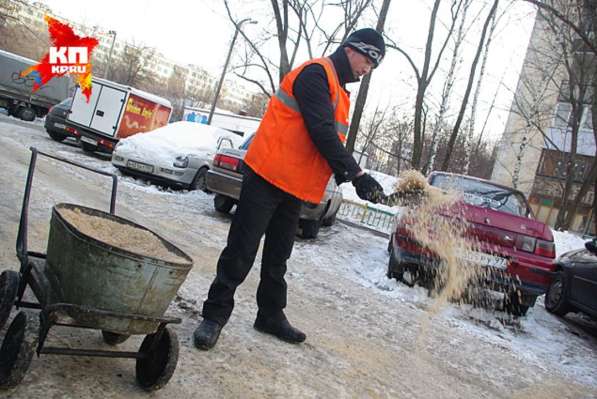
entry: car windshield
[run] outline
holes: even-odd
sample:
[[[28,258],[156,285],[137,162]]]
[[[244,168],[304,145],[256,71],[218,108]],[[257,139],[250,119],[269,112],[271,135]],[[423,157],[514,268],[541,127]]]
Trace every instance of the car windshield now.
[[[444,175],[439,174],[433,177],[430,185],[443,189],[449,189],[458,191],[463,193],[465,202],[477,206],[486,207],[516,215],[526,217],[530,216],[530,211],[526,200],[522,194],[516,191],[508,190],[507,188],[493,185],[487,182],[467,178],[462,176]]]
[[[69,97],[60,102],[57,106],[62,107],[70,107],[72,103],[72,98]]]

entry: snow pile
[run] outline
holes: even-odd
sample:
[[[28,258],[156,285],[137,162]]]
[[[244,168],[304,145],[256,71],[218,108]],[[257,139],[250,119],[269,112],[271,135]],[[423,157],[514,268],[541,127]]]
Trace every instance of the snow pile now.
[[[172,123],[147,133],[139,134],[121,140],[114,153],[129,158],[150,160],[156,164],[170,164],[178,156],[193,155],[207,157],[216,150],[218,139],[222,137],[230,138],[236,148],[243,141],[242,137],[223,129],[207,125],[184,121]]]

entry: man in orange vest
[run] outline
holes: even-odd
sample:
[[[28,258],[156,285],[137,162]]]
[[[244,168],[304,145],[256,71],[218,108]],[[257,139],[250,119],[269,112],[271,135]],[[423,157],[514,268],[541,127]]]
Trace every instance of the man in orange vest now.
[[[385,53],[385,44],[382,36],[374,29],[361,29],[352,33],[333,54],[328,57],[310,60],[287,74],[283,79],[278,90],[272,98],[244,160],[245,167],[240,199],[230,227],[226,247],[219,258],[216,275],[203,306],[203,320],[194,332],[194,343],[197,348],[207,350],[214,346],[234,307],[234,294],[237,287],[243,282],[254,262],[261,238],[265,235],[259,286],[257,292],[258,313],[254,325],[255,330],[273,335],[286,342],[295,343],[303,342],[307,336],[288,322],[283,310],[286,306],[287,286],[284,278],[298,225],[302,202],[319,203],[332,173],[338,185],[351,180],[359,197],[375,203],[385,197],[381,185],[368,174],[364,173],[343,145],[348,127],[349,97],[343,85],[356,81],[379,65]]]

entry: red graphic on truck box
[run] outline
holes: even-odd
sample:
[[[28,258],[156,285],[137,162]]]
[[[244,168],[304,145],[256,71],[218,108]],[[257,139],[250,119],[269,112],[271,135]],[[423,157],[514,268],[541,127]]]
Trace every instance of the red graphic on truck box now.
[[[147,132],[158,128],[167,124],[168,122],[171,109],[165,106],[147,100],[138,96],[131,94],[128,99],[122,121],[118,130],[117,137],[124,138],[140,132]]]

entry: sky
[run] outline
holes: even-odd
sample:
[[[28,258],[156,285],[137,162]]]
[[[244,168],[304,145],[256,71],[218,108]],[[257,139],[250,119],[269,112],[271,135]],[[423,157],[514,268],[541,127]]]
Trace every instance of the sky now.
[[[195,1],[171,0],[167,2],[152,0],[139,0],[123,1],[119,0],[91,1],[82,0],[76,3],[68,0],[42,0],[58,15],[82,23],[99,26],[106,30],[115,30],[119,39],[128,39],[154,47],[176,62],[183,64],[198,64],[217,76],[221,73],[234,30],[221,0],[205,0]],[[496,141],[502,133],[524,55],[534,20],[534,9],[526,3],[518,1],[511,6],[507,15],[500,21],[490,54],[484,88],[480,97],[480,109],[477,115],[477,126],[482,126],[487,116],[489,107],[496,93],[495,110],[491,113],[485,137]],[[397,106],[407,114],[412,112],[416,82],[411,68],[403,56],[394,51],[388,51],[386,58],[373,75],[367,103],[369,109]],[[428,0],[392,0],[386,26],[386,32],[419,62],[423,53],[432,2]],[[233,10],[238,18],[270,12],[271,4],[266,0],[253,0],[243,3],[244,10]],[[467,58],[460,67],[462,71],[467,71],[479,36],[479,29],[471,31],[466,37],[465,49]],[[434,94],[430,99],[432,104],[437,106],[447,64],[443,62],[429,90]],[[256,25],[244,25],[247,32],[255,35],[265,30],[276,31],[261,19]],[[449,16],[447,4],[440,11],[438,35]],[[453,101],[452,109],[448,113],[448,117],[454,117],[458,110],[459,101]],[[358,91],[358,83],[347,86],[354,100]],[[462,79],[456,82],[456,91],[463,93],[466,82]],[[473,0],[474,6],[486,4],[487,0]],[[447,61],[449,51],[445,51],[443,61]],[[241,48],[238,42],[235,51]]]

